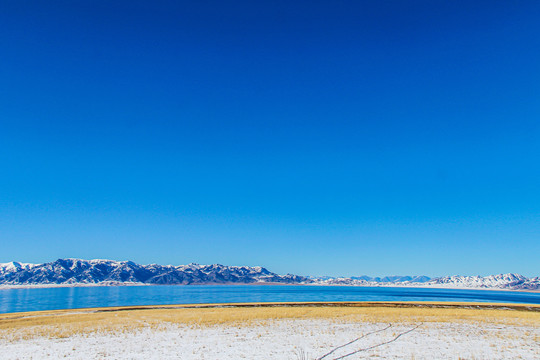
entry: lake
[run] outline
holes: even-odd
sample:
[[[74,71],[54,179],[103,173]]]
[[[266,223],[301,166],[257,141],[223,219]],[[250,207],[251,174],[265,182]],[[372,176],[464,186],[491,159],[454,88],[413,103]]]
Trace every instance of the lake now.
[[[284,285],[201,285],[185,286],[166,285],[162,286],[105,286],[13,289],[0,289],[0,313],[4,313],[43,310],[70,309],[95,307],[208,303],[271,302],[293,302],[316,301],[332,302],[343,301],[444,301],[477,302],[520,303],[540,304],[540,293],[484,290],[386,287],[320,286]]]

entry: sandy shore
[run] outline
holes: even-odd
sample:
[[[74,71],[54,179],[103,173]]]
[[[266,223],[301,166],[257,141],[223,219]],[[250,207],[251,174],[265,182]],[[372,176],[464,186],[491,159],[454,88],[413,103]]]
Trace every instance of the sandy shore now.
[[[325,359],[333,360],[343,358],[352,359],[369,358],[404,359],[540,359],[540,306],[532,305],[469,303],[365,303],[314,303],[157,306],[50,311],[0,315],[0,347],[5,358],[18,359],[68,358],[73,359]]]

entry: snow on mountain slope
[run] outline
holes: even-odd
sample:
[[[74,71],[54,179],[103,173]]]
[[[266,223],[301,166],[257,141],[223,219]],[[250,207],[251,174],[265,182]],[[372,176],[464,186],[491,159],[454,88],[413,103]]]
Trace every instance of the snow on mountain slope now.
[[[503,289],[526,290],[540,290],[540,277],[528,278],[518,274],[505,274],[485,276],[450,276],[431,279],[425,276],[400,276],[370,277],[365,275],[356,277],[305,277],[291,274],[279,275],[259,266],[254,267],[242,266],[226,266],[218,264],[208,265],[191,264],[178,266],[153,264],[143,265],[128,261],[120,261],[96,259],[90,260],[72,259],[68,258],[42,264],[31,264],[15,262],[0,263],[0,285],[49,285],[94,284],[110,285],[119,284],[160,284],[165,285],[184,284],[225,284],[236,283],[240,284],[267,283],[328,285],[426,287]]]
[[[16,262],[10,262],[8,263],[0,263],[0,274],[10,272],[18,271],[22,269],[27,269],[36,266],[35,264],[24,263]]]
[[[530,280],[522,275],[509,273],[509,274],[492,275],[484,277],[478,276],[452,276],[439,278],[430,280],[427,284],[432,285],[443,285],[451,287],[480,288],[513,288]]]
[[[213,284],[236,283],[300,283],[308,279],[294,275],[280,275],[273,273],[262,267],[211,265],[203,265],[193,264],[176,266],[151,264],[152,265],[141,265],[130,261],[59,259],[53,262],[41,264],[28,264],[14,263],[0,264],[0,285],[77,284],[124,283],[159,284]]]
[[[425,276],[404,276],[372,277],[367,276],[355,277],[327,277],[309,278],[314,283],[324,285],[340,285],[363,286],[379,286],[422,287],[449,288],[468,288],[499,289],[528,290],[536,290],[540,289],[540,277],[536,277],[530,279],[518,274],[499,274],[501,275],[479,276],[450,276],[431,279]]]

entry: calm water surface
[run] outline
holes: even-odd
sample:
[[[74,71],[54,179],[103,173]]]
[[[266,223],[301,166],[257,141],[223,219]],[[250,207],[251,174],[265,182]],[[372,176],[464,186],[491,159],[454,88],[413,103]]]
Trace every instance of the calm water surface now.
[[[199,303],[270,302],[321,301],[443,301],[520,303],[540,304],[540,293],[481,290],[465,290],[421,288],[364,287],[330,286],[260,285],[242,285],[170,286],[130,286],[96,287],[43,288],[21,289],[0,289],[0,313],[61,309],[115,306],[154,305]]]

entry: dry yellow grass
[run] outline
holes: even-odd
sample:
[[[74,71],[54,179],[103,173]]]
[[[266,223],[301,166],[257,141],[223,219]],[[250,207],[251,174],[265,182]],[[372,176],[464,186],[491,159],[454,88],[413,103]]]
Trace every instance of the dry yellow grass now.
[[[193,326],[209,326],[228,323],[232,326],[245,326],[254,322],[263,323],[270,320],[323,318],[338,321],[367,322],[415,323],[422,322],[485,322],[512,325],[540,325],[540,306],[493,305],[477,304],[420,303],[304,303],[302,304],[252,304],[187,306],[138,307],[51,311],[8,314],[0,315],[0,338],[10,340],[40,336],[58,338],[94,332],[115,332],[136,331],[144,327],[157,328],[165,324],[181,324]]]

